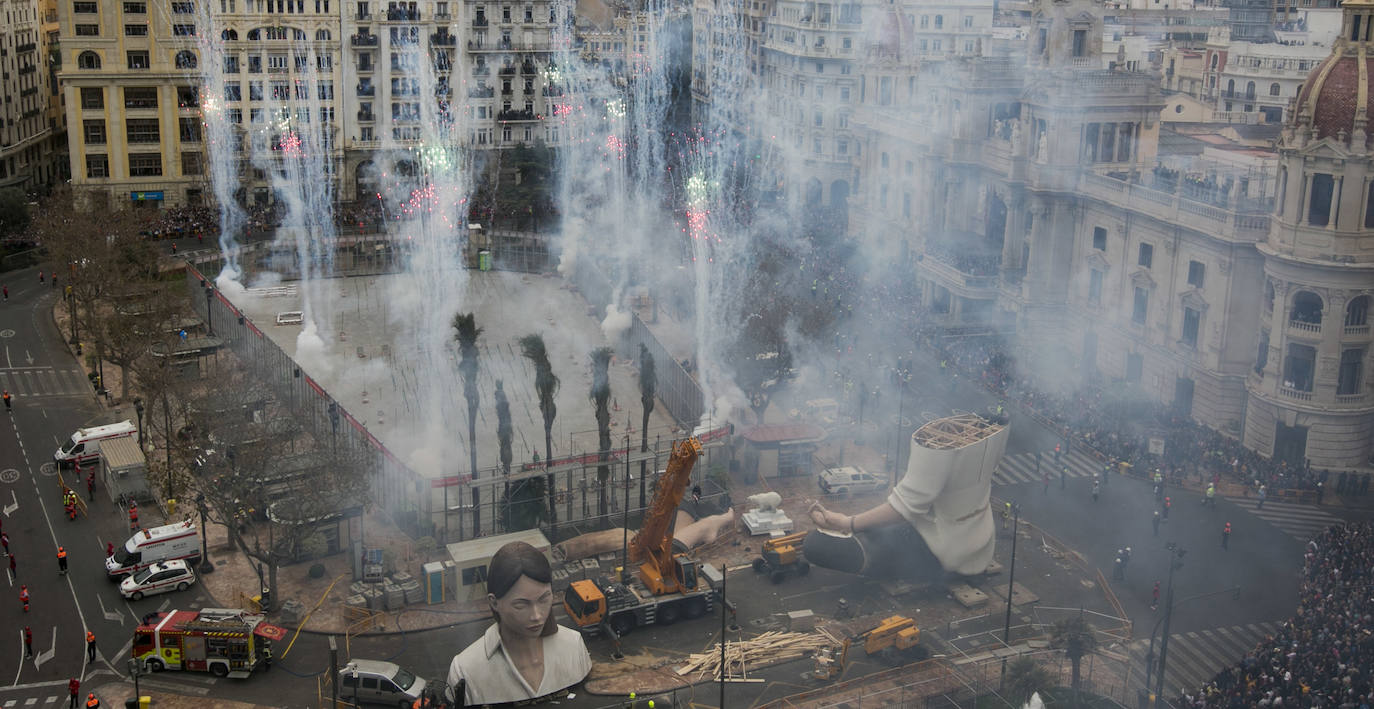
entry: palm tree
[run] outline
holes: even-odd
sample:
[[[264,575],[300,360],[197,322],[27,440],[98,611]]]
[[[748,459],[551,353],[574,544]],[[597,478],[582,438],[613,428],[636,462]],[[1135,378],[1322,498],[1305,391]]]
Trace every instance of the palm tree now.
[[[607,485],[610,475],[610,468],[606,461],[612,442],[610,432],[610,414],[608,405],[611,394],[608,369],[614,351],[609,347],[600,347],[590,353],[593,377],[589,395],[594,407],[598,431],[598,465],[597,472],[598,488],[598,514],[604,520],[607,513]]]
[[[641,343],[639,347],[640,359],[639,384],[642,409],[641,442],[641,453],[648,452],[648,428],[650,416],[655,407],[656,381],[656,374],[654,357],[645,344]],[[647,504],[645,487],[647,458],[641,459],[639,482],[639,504],[642,508]]]
[[[1077,616],[1055,622],[1050,635],[1050,644],[1052,648],[1064,650],[1072,666],[1072,685],[1076,704],[1078,700],[1081,660],[1096,648],[1097,640],[1092,627],[1081,614]]]
[[[1022,656],[1012,661],[1007,670],[1005,690],[1008,697],[1014,702],[1015,706],[1024,706],[1035,692],[1046,690],[1054,686],[1055,683],[1051,673],[1030,657]]]
[[[509,524],[510,485],[509,478],[512,460],[512,442],[513,432],[509,402],[503,388],[503,381],[498,379],[495,383],[495,390],[494,394],[500,462],[505,480],[503,497],[507,506],[507,512],[505,516],[506,525],[506,531],[511,531]]]
[[[552,430],[557,411],[555,399],[560,383],[558,378],[553,372],[543,337],[539,334],[530,334],[522,337],[519,341],[523,356],[531,362],[535,370],[535,387],[543,420],[545,439],[545,464],[550,471],[552,467],[551,445],[552,441]],[[557,525],[557,514],[555,502],[555,488],[553,473],[547,471],[546,478],[550,525]]]
[[[460,359],[458,367],[463,387],[463,394],[467,404],[468,422],[468,446],[470,454],[470,469],[474,483],[478,478],[476,443],[476,419],[479,402],[477,379],[479,367],[479,356],[477,341],[482,332],[481,328],[477,327],[474,313],[458,313],[453,318],[454,338],[459,347]],[[480,492],[475,484],[472,488],[473,508],[473,537],[480,536]]]

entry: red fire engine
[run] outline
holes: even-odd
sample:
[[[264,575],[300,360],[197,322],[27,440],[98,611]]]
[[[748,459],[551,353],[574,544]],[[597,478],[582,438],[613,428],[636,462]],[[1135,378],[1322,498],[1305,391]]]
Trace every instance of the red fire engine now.
[[[177,670],[208,671],[218,677],[246,678],[258,666],[271,663],[271,642],[285,638],[286,631],[282,628],[265,622],[265,616],[238,609],[218,609],[209,608],[198,611],[171,611],[148,614],[135,632],[131,655],[142,662],[147,671]]]

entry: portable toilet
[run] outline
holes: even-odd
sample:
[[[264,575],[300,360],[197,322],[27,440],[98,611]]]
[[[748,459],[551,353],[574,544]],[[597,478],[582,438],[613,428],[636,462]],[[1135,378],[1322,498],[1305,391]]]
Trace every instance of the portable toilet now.
[[[441,604],[445,599],[444,566],[443,562],[429,562],[422,566],[423,581],[427,604]]]

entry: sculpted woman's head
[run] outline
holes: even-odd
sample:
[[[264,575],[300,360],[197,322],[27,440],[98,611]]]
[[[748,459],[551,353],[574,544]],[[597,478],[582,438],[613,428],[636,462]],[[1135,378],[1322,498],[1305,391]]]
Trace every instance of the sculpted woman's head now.
[[[558,631],[553,616],[552,570],[547,558],[533,546],[524,542],[512,542],[500,548],[490,561],[487,574],[488,601],[495,617],[503,632],[529,637],[550,636]]]

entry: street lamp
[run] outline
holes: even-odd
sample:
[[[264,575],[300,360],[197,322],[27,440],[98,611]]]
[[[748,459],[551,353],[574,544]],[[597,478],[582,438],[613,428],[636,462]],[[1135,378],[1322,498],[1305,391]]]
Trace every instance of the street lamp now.
[[[214,292],[214,288],[210,285],[206,285],[205,292],[207,311],[207,328],[208,334],[213,335],[212,302]]]
[[[1156,703],[1163,690],[1169,640],[1169,632],[1174,602],[1172,583],[1175,570],[1182,567],[1182,560],[1187,552],[1173,541],[1166,545],[1166,549],[1170,552],[1170,562],[1166,600],[1166,610],[1164,618],[1160,651],[1158,672],[1152,703]]]
[[[206,522],[208,510],[205,497],[203,493],[197,493],[196,502],[200,516],[200,530],[202,542],[202,560],[200,565],[197,570],[203,575],[214,572],[215,568],[208,558],[208,534],[206,526]]]
[[[135,658],[130,658],[127,662],[128,671],[134,682],[135,694],[135,702],[137,702],[140,694],[139,683],[139,678],[142,668],[142,664],[140,660]]]
[[[1019,503],[1012,502],[1011,509],[1013,514],[1012,543],[1009,570],[1009,576],[1003,641],[1005,645],[1010,646],[1010,625],[1012,610],[1012,601],[1014,586],[1014,576],[1017,542],[1019,522]],[[1002,679],[1005,679],[1008,658],[1004,655],[1002,663]]]
[[[632,481],[630,455],[630,448],[631,438],[627,426],[626,441],[626,458],[625,473],[626,477],[625,484],[623,518],[621,583],[627,583],[629,578],[628,555],[628,518],[630,503],[630,485]]]

